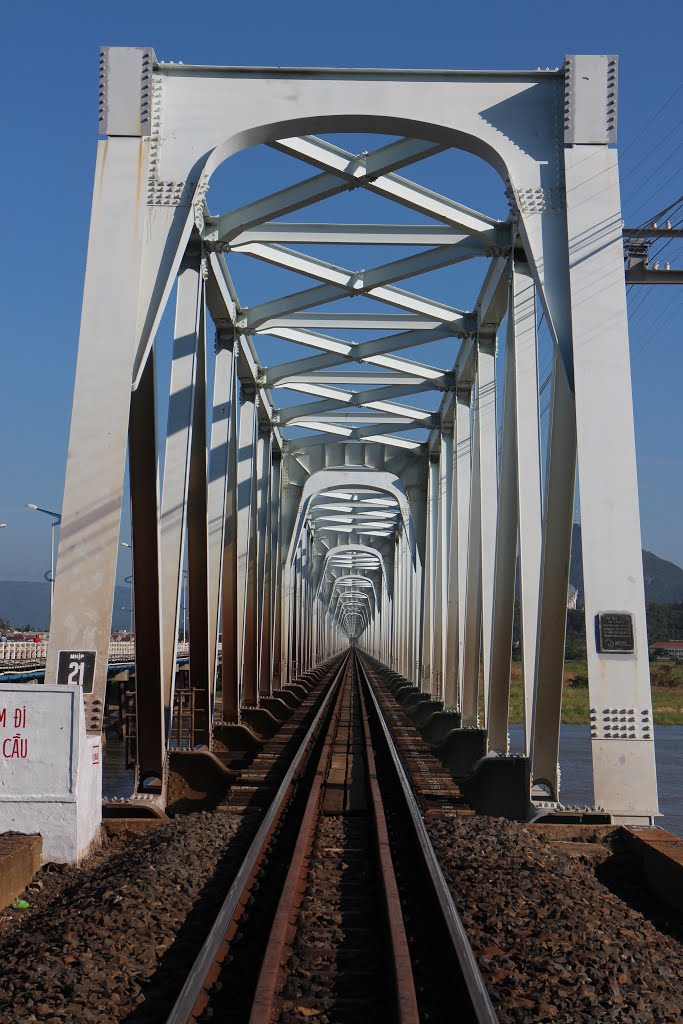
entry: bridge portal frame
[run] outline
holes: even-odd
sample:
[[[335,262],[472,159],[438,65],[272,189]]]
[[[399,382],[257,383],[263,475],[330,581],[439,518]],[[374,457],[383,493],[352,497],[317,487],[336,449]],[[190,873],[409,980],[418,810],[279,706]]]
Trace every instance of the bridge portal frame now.
[[[208,628],[208,671],[215,673],[218,602],[215,579],[223,580],[223,633],[237,625],[233,664],[240,672],[264,608],[270,612],[275,643],[283,638],[277,610],[277,580],[264,595],[256,571],[249,545],[259,543],[255,524],[274,491],[254,457],[260,423],[278,460],[288,456],[282,436],[261,404],[248,350],[235,340],[250,313],[236,309],[221,261],[195,246],[205,227],[205,199],[212,172],[229,156],[247,147],[316,132],[364,131],[389,133],[467,150],[494,166],[507,188],[518,238],[511,286],[508,258],[494,260],[478,304],[474,332],[463,322],[464,341],[456,365],[456,389],[447,398],[439,422],[447,424],[450,407],[457,432],[465,393],[473,394],[473,452],[469,510],[445,463],[455,450],[436,427],[431,446],[444,463],[433,476],[447,496],[432,522],[425,576],[429,583],[429,615],[439,617],[436,660],[415,635],[403,643],[398,662],[412,679],[448,668],[425,685],[457,699],[454,678],[461,679],[465,714],[474,715],[479,643],[483,649],[487,712],[500,733],[505,686],[495,661],[506,647],[510,600],[511,520],[496,518],[497,472],[495,442],[481,397],[490,386],[495,337],[511,294],[516,319],[519,280],[532,279],[554,340],[555,363],[543,523],[539,524],[535,448],[528,467],[519,447],[534,419],[525,422],[519,364],[509,368],[520,402],[506,414],[506,447],[517,451],[516,485],[504,478],[504,507],[530,527],[522,550],[527,595],[540,565],[536,598],[524,599],[525,635],[536,639],[526,643],[527,719],[534,778],[556,795],[565,611],[576,462],[583,510],[583,545],[595,798],[621,821],[649,821],[657,809],[616,150],[616,57],[569,56],[561,70],[527,72],[417,71],[198,67],[160,63],[150,48],[104,48],[101,63],[99,141],[47,678],[56,679],[59,650],[85,649],[97,652],[93,691],[84,695],[85,727],[93,735],[101,730],[110,616],[127,444],[130,435],[133,503],[134,557],[136,607],[141,608],[142,651],[149,670],[148,701],[166,709],[166,725],[146,738],[152,770],[162,774],[174,669],[168,599],[179,592],[183,562],[176,558],[183,523],[173,525],[174,558],[167,560],[152,459],[154,338],[176,276],[192,278],[177,312],[176,343],[187,350],[189,376],[176,393],[197,402],[203,372],[205,339],[195,297],[203,290],[217,325],[228,376],[222,374],[213,406],[224,410],[210,442],[207,510],[200,495],[202,474],[201,424],[191,401],[171,432],[182,453],[173,469],[196,569],[191,616]],[[591,629],[601,611],[628,612],[634,622],[635,652],[615,655],[601,652]],[[437,570],[446,540],[459,569],[446,594]],[[463,527],[469,538],[465,608],[456,628],[442,619],[463,601]],[[286,484],[281,482],[278,551],[288,544]],[[406,586],[416,588],[403,551],[396,561]],[[412,598],[394,593],[403,628]],[[236,445],[238,476],[221,490]],[[248,503],[238,502],[233,488],[249,489]],[[162,596],[161,576],[170,564],[168,585]],[[464,229],[476,239],[480,225],[468,223]],[[529,470],[534,500],[521,478]],[[263,307],[261,325],[274,311]],[[348,172],[372,175],[372,167]]]

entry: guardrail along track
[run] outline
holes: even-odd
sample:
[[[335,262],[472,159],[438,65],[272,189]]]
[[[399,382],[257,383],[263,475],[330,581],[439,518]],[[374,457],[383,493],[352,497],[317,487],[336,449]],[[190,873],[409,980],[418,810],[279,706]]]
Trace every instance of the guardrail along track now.
[[[326,697],[258,832],[169,1018],[169,1024],[208,1020],[290,1024],[308,1019],[338,1023],[456,1021],[494,1022],[496,1017],[425,830],[418,805],[359,655],[352,653],[338,666]]]

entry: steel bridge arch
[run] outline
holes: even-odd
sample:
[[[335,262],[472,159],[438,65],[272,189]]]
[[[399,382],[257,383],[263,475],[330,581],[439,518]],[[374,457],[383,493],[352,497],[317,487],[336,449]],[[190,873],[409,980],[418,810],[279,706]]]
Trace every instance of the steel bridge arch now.
[[[318,660],[312,613],[315,544],[297,516],[306,480],[287,476],[296,461],[305,474],[313,451],[338,464],[334,429],[290,443],[280,427],[303,417],[296,406],[278,410],[249,335],[274,327],[273,321],[356,293],[420,314],[408,318],[462,339],[455,363],[434,389],[446,391],[438,413],[423,420],[429,440],[391,439],[420,449],[415,462],[428,480],[422,497],[407,483],[418,542],[413,560],[404,530],[397,530],[403,586],[394,604],[399,674],[463,711],[465,726],[477,724],[481,660],[490,748],[506,750],[516,553],[527,593],[523,642],[528,695],[526,725],[532,777],[556,784],[568,572],[576,466],[583,508],[582,538],[595,800],[626,822],[653,818],[657,805],[624,275],[616,132],[616,58],[608,55],[567,56],[562,69],[527,71],[419,71],[196,67],[161,63],[149,48],[104,48],[101,61],[99,142],[46,680],[56,684],[65,654],[87,654],[95,667],[80,700],[86,732],[73,740],[80,806],[87,809],[104,709],[109,632],[127,453],[130,457],[137,671],[144,683],[139,692],[139,770],[163,780],[172,716],[184,537],[191,548],[193,668],[207,695],[199,730],[209,739],[220,623],[230,702],[222,704],[225,723],[266,697],[277,679],[274,651],[283,652],[279,569],[293,530],[306,541],[296,571],[307,603],[296,605],[297,631],[284,662],[308,668]],[[405,292],[398,303],[392,283],[434,267],[444,255],[439,241],[420,267],[351,271],[310,259],[325,285],[246,309],[239,304],[221,255],[241,232],[268,222],[245,207],[214,218],[204,202],[212,174],[228,156],[263,142],[324,170],[316,199],[265,203],[273,220],[320,199],[327,185],[376,188],[379,177],[413,193],[399,200],[468,237],[492,225],[485,253],[480,239],[465,238],[467,252],[492,258],[480,294],[470,313]],[[476,213],[392,173],[444,147],[470,152],[494,168],[507,187],[511,213],[505,223]],[[388,464],[385,439],[416,418],[384,408],[395,393],[369,399],[385,418],[358,417],[359,399],[346,399],[353,415],[328,416],[330,400],[308,404],[323,423],[363,423],[337,435],[377,445],[359,452],[355,474]],[[155,334],[176,278],[177,292],[171,403],[182,415],[182,430],[169,418],[162,495],[157,487]],[[538,452],[537,296],[543,306],[555,346],[543,511]],[[315,138],[287,138],[290,133],[350,130],[407,135],[373,154],[354,155]],[[497,471],[495,385],[496,340],[507,309],[507,335],[500,480]],[[210,314],[218,334],[211,439],[205,437],[206,349],[206,321]],[[633,640],[627,652],[602,649],[594,627],[602,614],[628,622]],[[623,706],[631,717],[616,730],[615,709]],[[425,574],[413,571],[419,553]],[[336,634],[331,654],[346,640]]]
[[[401,511],[402,521],[416,566],[421,564],[410,505],[406,490],[400,478],[394,474],[368,467],[358,466],[348,467],[340,466],[322,469],[312,473],[303,487],[296,519],[288,551],[287,562],[291,562],[293,552],[298,542],[308,508],[314,497],[332,487],[344,486],[370,489],[384,492],[395,498]]]
[[[155,152],[155,175],[162,186],[174,185],[188,213],[165,218],[156,247],[162,260],[159,276],[141,292],[141,304],[151,300],[133,372],[133,387],[137,387],[184,250],[194,226],[204,226],[204,200],[213,174],[224,161],[246,149],[307,133],[358,131],[395,134],[473,153],[493,167],[512,196],[528,196],[532,202],[520,204],[520,229],[530,256],[553,335],[558,340],[571,379],[571,346],[563,325],[554,323],[567,312],[553,277],[567,270],[566,259],[554,265],[550,237],[562,241],[562,232],[548,215],[534,218],[528,214],[552,214],[560,211],[555,194],[562,180],[561,153],[554,144],[556,117],[560,116],[564,92],[559,72],[480,73],[454,72],[407,73],[433,92],[432,101],[423,91],[392,88],[407,72],[342,71],[322,68],[311,78],[309,69],[278,69],[278,74],[293,86],[278,93],[267,87],[273,69],[223,69],[220,77],[211,76],[212,68],[165,65],[163,136],[159,135]],[[301,117],[276,116],[294,102],[311,108]],[[227,137],[220,126],[230,119],[248,123]],[[187,119],[185,88],[192,106],[203,111],[203,118]],[[441,85],[458,88],[449,106]],[[442,120],[425,120],[424,109],[440,111]],[[202,76],[208,76],[211,90],[202,97]],[[218,95],[228,80],[240,84]],[[405,107],[414,102],[415,116],[406,116]],[[320,77],[330,83],[320,96]],[[551,285],[546,296],[543,282],[550,275]],[[378,112],[367,113],[374,104]]]
[[[367,552],[377,559],[379,569],[382,579],[381,585],[382,589],[382,596],[389,600],[391,596],[389,585],[389,577],[385,563],[385,559],[382,551],[372,545],[355,543],[351,542],[347,544],[339,544],[327,550],[325,557],[318,587],[318,598],[322,601],[321,595],[324,583],[326,568],[330,560],[336,555],[354,552]],[[377,591],[375,587],[375,581],[369,576],[357,570],[351,574],[353,578],[368,582],[372,588],[375,608],[375,613],[379,612],[380,622],[384,626],[382,612],[389,610],[378,601]],[[345,577],[341,575],[336,578],[330,596],[330,601],[328,605],[328,611],[331,606],[334,589]],[[388,616],[388,624],[390,629],[390,616]]]

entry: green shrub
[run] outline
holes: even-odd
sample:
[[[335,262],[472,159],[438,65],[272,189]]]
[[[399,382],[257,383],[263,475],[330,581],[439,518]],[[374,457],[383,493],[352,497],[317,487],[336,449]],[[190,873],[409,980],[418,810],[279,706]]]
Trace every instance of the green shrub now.
[[[673,664],[661,663],[657,667],[656,672],[652,672],[652,681],[654,685],[669,689],[678,689],[681,685],[681,680],[679,676],[675,671],[675,667]]]

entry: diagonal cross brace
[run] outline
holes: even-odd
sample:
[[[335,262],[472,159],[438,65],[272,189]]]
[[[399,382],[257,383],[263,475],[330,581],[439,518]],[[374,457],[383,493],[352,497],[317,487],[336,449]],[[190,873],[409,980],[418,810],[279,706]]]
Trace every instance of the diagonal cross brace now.
[[[283,425],[302,416],[314,417],[322,413],[341,409],[371,407],[369,403],[378,402],[386,402],[418,391],[425,392],[433,389],[427,382],[424,386],[417,388],[413,385],[395,385],[376,388],[362,392],[353,393],[346,401],[341,395],[339,399],[330,398],[321,401],[304,403],[279,410],[276,417],[278,422]],[[428,420],[428,410],[422,410],[415,408],[415,420]]]
[[[404,166],[441,150],[441,145],[404,139],[387,147],[383,147],[371,153],[355,157],[348,152],[345,160],[330,160],[326,166],[331,168],[321,174],[289,187],[223,215],[212,217],[206,215],[203,238],[207,244],[227,243],[243,231],[351,189],[357,188],[368,173],[376,175],[382,170]],[[274,144],[274,148],[280,148],[280,144]],[[292,143],[298,140],[283,140]],[[323,150],[326,144],[320,143]]]
[[[382,155],[400,152],[402,146],[412,143],[415,147],[424,146],[423,151],[414,156],[410,162],[423,159],[442,149],[418,140],[403,139],[394,144],[373,152],[356,156],[349,152],[313,136],[305,136],[271,142],[272,147],[327,171],[354,178],[356,183],[369,190],[431,217],[474,234],[490,232],[490,228],[501,228],[504,223],[469,208],[437,193],[389,171],[391,166],[388,161],[382,166]]]
[[[408,331],[387,335],[380,338],[361,343],[348,343],[311,332],[290,330],[286,328],[272,331],[273,336],[292,341],[301,341],[315,346],[317,337],[324,345],[330,342],[336,343],[340,347],[335,350],[269,367],[264,371],[263,380],[266,386],[272,386],[285,378],[339,365],[345,362],[359,362],[378,355],[386,355],[403,349],[416,347],[436,341],[452,335],[452,330],[444,325],[436,328],[417,331]],[[475,329],[475,321],[471,319],[467,333]],[[415,370],[426,369],[421,364],[415,363]],[[306,335],[306,341],[300,336]]]

